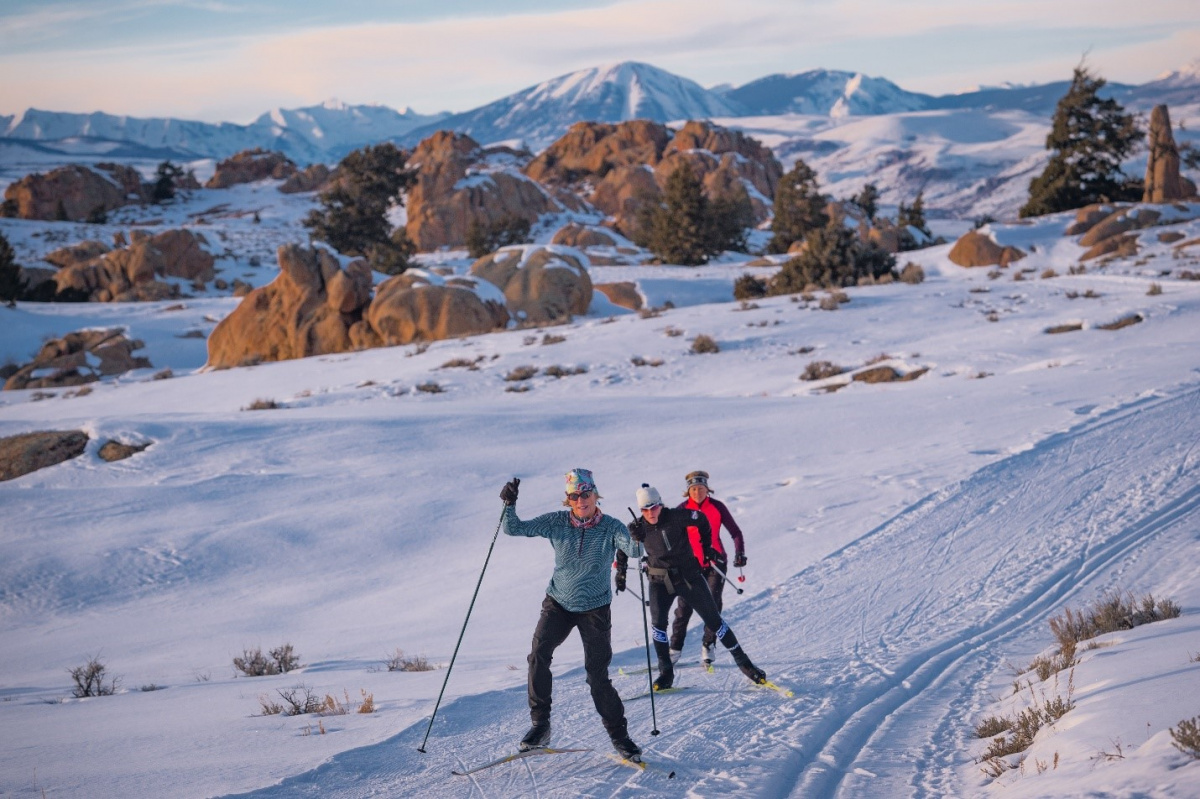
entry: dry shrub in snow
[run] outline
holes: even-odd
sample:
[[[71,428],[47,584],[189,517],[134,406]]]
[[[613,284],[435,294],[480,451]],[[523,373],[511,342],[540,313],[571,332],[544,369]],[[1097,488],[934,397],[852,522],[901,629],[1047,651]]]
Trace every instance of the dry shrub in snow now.
[[[821,380],[841,374],[845,371],[842,367],[836,365],[829,361],[813,361],[807,365],[804,372],[800,377],[801,380],[808,381],[812,381]]]
[[[1066,608],[1061,615],[1051,618],[1049,624],[1061,649],[1074,649],[1079,642],[1111,632],[1130,629],[1140,625],[1177,617],[1181,614],[1181,607],[1171,599],[1157,600],[1150,593],[1136,601],[1131,593],[1113,592],[1090,607],[1079,611]]]
[[[424,655],[412,657],[405,656],[402,650],[398,648],[384,660],[388,671],[414,672],[435,670],[435,666],[429,663]]]
[[[436,382],[431,381],[429,382],[420,384],[415,386],[415,390],[424,393],[436,394],[439,393],[444,393],[445,390]]]
[[[1163,291],[1162,287],[1159,283],[1155,282],[1151,282],[1148,288],[1147,293],[1148,296],[1156,296],[1161,295]]]
[[[709,353],[718,353],[720,350],[716,341],[711,337],[704,334],[700,334],[694,339],[691,347],[691,351],[698,354]]]
[[[1133,313],[1109,323],[1097,325],[1097,329],[1109,331],[1117,330],[1143,322],[1145,318],[1139,313]]]
[[[574,367],[564,367],[556,365],[552,365],[543,370],[543,375],[559,378],[587,373],[588,369],[584,366]]]
[[[505,381],[522,381],[530,379],[538,373],[537,367],[529,365],[523,365],[512,369],[504,378]]]
[[[106,676],[107,668],[100,660],[98,655],[89,658],[84,665],[68,670],[75,685],[71,694],[77,698],[113,695],[119,687],[120,680],[117,676]]]
[[[922,283],[926,277],[923,268],[918,264],[914,262],[908,262],[901,271],[899,275],[900,282],[911,285],[916,285]]]
[[[1194,717],[1190,719],[1180,721],[1176,727],[1169,728],[1170,733],[1173,740],[1173,745],[1181,751],[1195,759],[1200,759],[1200,717]]]
[[[658,358],[646,359],[641,356],[635,356],[630,359],[632,364],[639,367],[644,366],[657,367],[663,365],[664,361]]]
[[[255,400],[249,405],[243,408],[242,410],[250,411],[259,410],[277,409],[280,407],[278,403],[272,399],[265,399],[261,398]]]
[[[286,643],[269,651],[269,655],[264,655],[260,647],[252,649],[245,648],[242,656],[233,658],[233,666],[247,676],[266,676],[289,672],[299,667],[299,659],[290,643]]]

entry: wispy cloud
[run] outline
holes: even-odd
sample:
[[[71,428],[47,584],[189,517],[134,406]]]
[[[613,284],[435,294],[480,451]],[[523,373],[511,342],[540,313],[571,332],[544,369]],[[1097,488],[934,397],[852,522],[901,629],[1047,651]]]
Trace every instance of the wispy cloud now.
[[[1178,0],[1142,0],[1137,6],[1081,0],[1060,0],[1049,14],[1043,0],[1000,0],[983,5],[951,0],[862,0],[858,2],[775,0],[628,0],[607,5],[455,16],[412,22],[378,22],[206,36],[144,38],[134,43],[75,42],[40,60],[37,70],[10,71],[29,58],[0,54],[0,69],[7,74],[37,75],[0,88],[0,110],[11,112],[30,105],[76,109],[80,99],[125,112],[188,115],[187,108],[255,108],[318,102],[334,95],[348,101],[410,105],[422,111],[463,110],[565,72],[619,59],[648,61],[704,83],[747,81],[772,72],[793,72],[822,66],[863,70],[895,79],[907,88],[945,92],[972,82],[1054,79],[1065,76],[1084,48],[1095,44],[1090,60],[1116,80],[1143,80],[1194,58],[1200,27],[1200,3]],[[125,0],[104,13],[136,14],[173,5],[220,15],[238,13],[237,7],[220,0]],[[19,16],[30,31],[54,26],[54,13],[94,19],[95,4],[75,4]]]

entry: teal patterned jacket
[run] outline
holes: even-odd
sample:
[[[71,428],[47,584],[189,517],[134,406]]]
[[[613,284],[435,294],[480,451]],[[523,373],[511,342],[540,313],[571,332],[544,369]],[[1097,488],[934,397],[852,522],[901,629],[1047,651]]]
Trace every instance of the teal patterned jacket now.
[[[610,574],[618,547],[636,561],[641,557],[640,546],[633,541],[626,526],[617,519],[606,514],[596,526],[585,530],[573,527],[569,519],[570,510],[548,513],[525,522],[518,518],[514,507],[508,505],[503,512],[502,530],[508,536],[542,537],[549,539],[555,553],[555,568],[546,593],[570,612],[585,612],[611,603]]]

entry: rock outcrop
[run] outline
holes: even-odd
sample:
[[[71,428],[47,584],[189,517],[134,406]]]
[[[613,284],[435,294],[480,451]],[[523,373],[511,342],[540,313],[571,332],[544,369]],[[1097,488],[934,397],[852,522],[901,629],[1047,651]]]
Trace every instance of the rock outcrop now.
[[[335,172],[330,170],[326,165],[318,163],[311,165],[305,169],[294,173],[279,186],[278,190],[284,194],[311,192],[323,190],[330,181],[336,177]]]
[[[609,301],[616,305],[633,310],[642,309],[643,301],[635,283],[628,281],[594,284],[594,289],[607,297]]]
[[[1157,105],[1152,109],[1148,137],[1149,152],[1144,184],[1143,202],[1152,203],[1164,203],[1186,198],[1195,194],[1195,186],[1185,187],[1185,183],[1180,174],[1180,156],[1171,129],[1169,113],[1166,105]]]
[[[417,271],[389,278],[378,286],[362,326],[354,331],[357,346],[388,346],[480,334],[504,328],[510,319],[503,303],[503,296],[495,289],[479,291],[482,280],[457,278],[443,281],[437,276]]]
[[[99,380],[103,376],[117,375],[138,368],[151,368],[152,364],[147,358],[133,355],[142,346],[141,342],[128,339],[120,329],[105,330],[81,330],[45,343],[31,362],[20,367],[5,383],[4,390],[43,389],[81,385]]]
[[[948,257],[955,264],[965,267],[992,266],[997,265],[1005,267],[1014,262],[1024,258],[1026,254],[1017,248],[1009,246],[1001,246],[993,240],[991,236],[978,230],[973,230],[963,235],[950,250]]]
[[[219,163],[213,176],[205,184],[206,188],[219,189],[270,178],[275,179],[287,179],[297,172],[297,167],[291,160],[281,153],[256,148],[240,152]]]
[[[586,256],[576,250],[555,246],[531,246],[502,247],[497,252],[479,259],[471,267],[470,274],[487,280],[503,292],[509,313],[521,324],[536,325],[569,321],[573,315],[585,315],[592,300],[593,286],[586,267]]]
[[[212,281],[215,276],[214,257],[203,248],[204,237],[182,228],[152,235],[138,229],[131,233],[132,245],[110,251],[100,242],[90,241],[53,251],[46,260],[61,267],[54,277],[57,293],[72,293],[92,301],[153,301],[179,296],[179,287],[157,279],[175,277],[195,283]]]
[[[147,190],[136,171],[129,167],[117,164],[104,163],[96,165],[95,170],[81,165],[71,165],[58,168],[44,174],[30,174],[9,185],[4,193],[6,213],[24,219],[85,221],[96,218],[132,202],[144,202],[148,197]]]
[[[284,245],[277,250],[280,273],[270,284],[250,291],[234,311],[219,323],[208,339],[208,367],[223,368],[265,361],[276,361],[352,350],[350,328],[361,321],[363,310],[369,301],[373,274],[364,260],[353,261],[343,269],[337,257],[325,248],[308,248],[297,245]]]
[[[570,223],[557,231],[552,238],[551,243],[568,247],[583,248],[594,246],[601,247],[613,247],[617,245],[617,241],[605,231],[574,223]]]
[[[85,451],[89,438],[84,431],[75,430],[71,431],[41,431],[0,438],[0,481],[11,480],[44,468],[61,463],[79,456]]]
[[[533,223],[541,214],[564,210],[563,205],[555,200],[547,190],[518,171],[519,154],[507,149],[486,151],[468,136],[447,131],[439,131],[418,144],[407,162],[417,169],[418,181],[407,197],[407,234],[420,251],[431,251],[443,246],[463,246],[471,223],[487,226],[505,219],[520,218]]]

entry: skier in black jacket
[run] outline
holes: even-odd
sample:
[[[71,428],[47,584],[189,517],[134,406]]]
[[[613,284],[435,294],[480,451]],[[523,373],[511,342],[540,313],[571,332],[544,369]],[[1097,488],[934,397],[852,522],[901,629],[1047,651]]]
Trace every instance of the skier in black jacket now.
[[[637,492],[637,500],[642,518],[629,523],[630,536],[645,547],[647,558],[648,588],[653,640],[658,660],[659,677],[654,681],[655,691],[672,687],[674,675],[667,634],[667,618],[674,596],[684,598],[707,625],[717,631],[717,637],[728,650],[741,671],[755,683],[766,683],[766,674],[752,663],[741,647],[734,633],[723,620],[693,551],[687,531],[687,527],[699,527],[702,542],[712,542],[708,519],[700,511],[664,507],[659,492],[646,483]],[[627,559],[617,552],[617,586],[621,591]],[[710,551],[705,553],[709,560],[715,559],[717,552]],[[711,551],[711,543],[705,543],[705,547]]]

